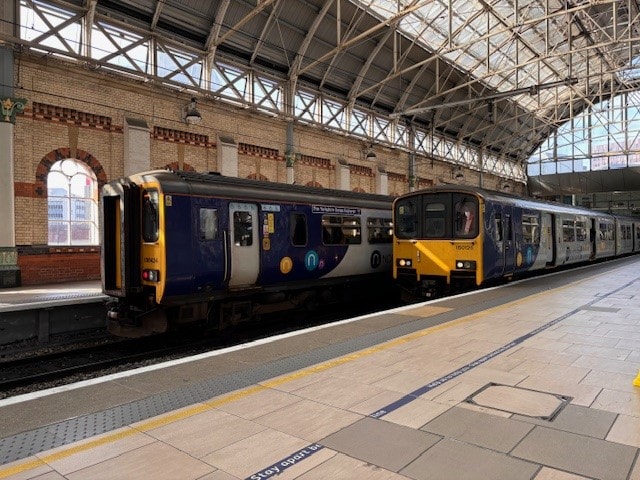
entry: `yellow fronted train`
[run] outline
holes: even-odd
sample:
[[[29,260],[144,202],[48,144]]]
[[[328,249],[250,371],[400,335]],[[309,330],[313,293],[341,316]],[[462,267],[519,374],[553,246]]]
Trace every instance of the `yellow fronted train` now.
[[[393,251],[393,277],[408,298],[431,298],[484,285],[490,282],[538,270],[549,269],[634,253],[640,250],[640,219],[618,216],[563,204],[519,197],[478,188],[451,185],[409,193],[395,199],[393,211],[394,234]]]

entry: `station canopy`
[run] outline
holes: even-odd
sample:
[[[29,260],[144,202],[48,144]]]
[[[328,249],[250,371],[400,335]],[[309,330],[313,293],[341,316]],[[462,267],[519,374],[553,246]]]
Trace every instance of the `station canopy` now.
[[[364,142],[402,147],[525,182],[529,157],[563,124],[602,101],[637,89],[640,84],[640,13],[638,0],[435,0],[420,1],[356,0],[220,0],[16,0],[33,19],[20,18],[22,44],[32,48],[47,48],[78,59],[91,57],[97,66],[121,68],[154,81],[181,84],[199,94],[249,103],[260,110],[345,131],[362,137]],[[43,15],[48,18],[48,31],[27,33]],[[68,31],[74,23],[83,25],[89,36]],[[107,48],[100,55],[98,37]],[[77,47],[68,37],[77,36]]]

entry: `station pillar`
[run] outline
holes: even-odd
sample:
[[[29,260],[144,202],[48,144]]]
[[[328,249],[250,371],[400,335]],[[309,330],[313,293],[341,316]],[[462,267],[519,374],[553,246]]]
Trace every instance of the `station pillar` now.
[[[18,264],[18,257],[15,240],[15,202],[14,179],[14,139],[15,115],[23,111],[26,103],[26,99],[13,97],[13,50],[0,45],[0,201],[0,222],[2,226],[0,230],[0,288],[6,288],[20,286],[20,270]]]

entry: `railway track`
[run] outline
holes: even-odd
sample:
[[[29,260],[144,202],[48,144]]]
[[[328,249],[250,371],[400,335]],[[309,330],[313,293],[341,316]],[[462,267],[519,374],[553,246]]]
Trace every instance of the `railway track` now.
[[[372,304],[365,307],[356,305],[342,306],[337,310],[333,309],[300,315],[300,313],[278,314],[268,319],[253,323],[245,323],[221,332],[187,331],[136,339],[119,340],[101,344],[74,348],[65,345],[63,351],[35,352],[21,358],[0,359],[0,399],[15,395],[66,384],[73,382],[174,359],[248,342],[254,340],[340,320],[392,307],[397,305],[387,304]]]

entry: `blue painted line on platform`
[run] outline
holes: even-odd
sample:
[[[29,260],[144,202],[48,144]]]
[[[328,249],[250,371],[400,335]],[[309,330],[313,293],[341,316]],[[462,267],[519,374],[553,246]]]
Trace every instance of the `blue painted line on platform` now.
[[[591,306],[595,303],[632,285],[637,280],[634,280],[581,306],[547,323],[487,354],[442,377],[431,382],[419,388],[381,409],[368,416],[374,418],[380,418],[417,399],[422,395],[439,386],[488,361],[493,358],[533,337],[539,333],[553,326],[580,311]],[[267,479],[277,475],[294,464],[307,458],[324,447],[319,443],[311,445],[260,471],[246,478],[245,480],[256,480]]]

